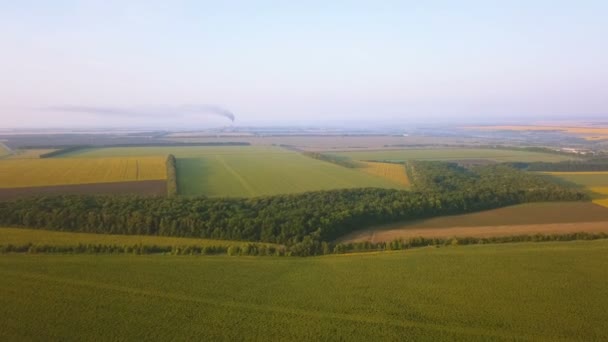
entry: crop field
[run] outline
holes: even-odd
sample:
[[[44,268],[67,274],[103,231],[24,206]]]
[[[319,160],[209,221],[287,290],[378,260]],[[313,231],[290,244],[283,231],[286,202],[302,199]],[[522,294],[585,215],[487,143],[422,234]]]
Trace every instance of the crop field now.
[[[608,187],[608,172],[541,172],[544,174],[550,175],[561,179],[566,181],[590,188],[595,188]]]
[[[418,146],[422,144],[428,145],[445,144],[463,144],[478,145],[481,140],[477,138],[455,137],[417,136],[412,135],[406,136],[374,136],[324,135],[317,135],[307,136],[303,135],[269,136],[253,136],[214,135],[210,136],[206,133],[176,133],[168,135],[167,140],[182,143],[206,143],[222,141],[225,142],[245,142],[257,146],[285,145],[294,146],[304,150],[317,152],[334,150],[338,151],[351,150],[360,150],[396,148],[407,145]]]
[[[56,149],[18,149],[20,150],[16,150],[14,154],[7,158],[12,159],[39,159],[40,155],[52,152],[58,150]]]
[[[595,127],[573,126],[554,126],[532,125],[516,125],[514,126],[471,126],[466,128],[475,130],[496,131],[557,131],[580,136],[587,140],[603,140],[608,139],[608,127]]]
[[[110,148],[83,150],[67,154],[63,157],[77,158],[143,156],[174,154],[176,158],[178,193],[185,196],[203,195],[214,197],[230,196],[235,197],[247,197],[335,189],[365,187],[400,188],[401,185],[384,178],[304,156],[296,152],[273,146],[239,146],[207,147],[194,146],[190,147],[148,147],[126,148]]]
[[[482,237],[539,234],[558,234],[578,232],[608,232],[608,208],[590,202],[555,202],[551,203],[530,203],[462,215],[446,216],[379,226],[354,232],[340,239],[342,242],[365,241],[377,242],[394,240],[400,238],[425,237],[431,238],[438,237],[446,238],[453,237]]]
[[[80,184],[158,180],[166,179],[166,157],[111,158],[63,159],[40,159],[6,160],[0,161],[0,188],[14,188]]]
[[[10,154],[10,152],[6,146],[2,143],[0,141],[0,158],[2,158]]]
[[[548,175],[570,183],[576,184],[589,190],[594,198],[594,203],[607,207],[608,207],[608,172],[543,172],[542,174]]]
[[[406,173],[405,166],[401,164],[386,163],[374,162],[363,162],[365,166],[361,168],[362,171],[370,174],[382,177],[401,185],[402,186],[406,187],[410,185],[409,179]]]
[[[243,245],[248,243],[239,241],[221,240],[189,238],[133,235],[96,234],[50,231],[34,229],[18,228],[6,228],[0,227],[0,245],[6,245],[11,244],[15,245],[38,244],[44,244],[56,246],[71,246],[81,244],[124,245],[137,245],[135,244],[162,246],[172,246],[176,245],[183,246],[222,246]]]
[[[414,159],[419,160],[443,160],[447,161],[454,160],[488,160],[500,162],[512,162],[516,161],[527,162],[537,161],[552,162],[556,162],[571,159],[569,157],[556,154],[552,154],[535,152],[493,149],[475,149],[412,149],[390,150],[339,152],[331,153],[338,155],[348,157],[354,160],[381,161],[405,161]]]
[[[167,195],[167,180],[149,180],[147,181],[129,181],[100,183],[45,186],[10,188],[0,188],[0,201],[19,199],[34,196],[52,196],[60,194],[63,195],[89,195],[93,194],[102,195],[127,195],[132,194],[146,196],[161,196],[163,197]]]
[[[69,255],[36,255],[10,254],[0,257],[0,318],[0,340],[300,340],[464,340],[608,340],[608,324],[605,309],[608,305],[608,240],[552,243],[532,243],[426,248],[405,251],[304,258],[205,256]]]

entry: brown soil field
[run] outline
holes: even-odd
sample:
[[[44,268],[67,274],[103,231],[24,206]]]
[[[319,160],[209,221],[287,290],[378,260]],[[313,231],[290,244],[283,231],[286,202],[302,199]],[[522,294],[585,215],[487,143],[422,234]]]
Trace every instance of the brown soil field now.
[[[164,180],[152,180],[150,181],[118,182],[112,183],[103,183],[55,186],[32,187],[22,188],[4,188],[0,189],[0,201],[4,201],[22,198],[39,195],[90,194],[134,194],[146,196],[167,196],[167,182]]]
[[[535,203],[519,205],[468,214],[432,218],[421,220],[378,226],[354,232],[343,237],[338,241],[390,241],[395,239],[421,236],[426,237],[486,236],[482,234],[493,234],[490,236],[496,236],[544,233],[557,233],[571,231],[585,231],[590,228],[592,233],[605,227],[608,232],[608,208],[589,202],[557,202],[555,203]],[[573,230],[580,226],[582,230]]]
[[[432,238],[473,237],[499,237],[521,235],[530,235],[541,234],[545,235],[583,232],[590,233],[597,233],[601,232],[608,233],[608,221],[602,222],[559,223],[526,225],[490,226],[470,227],[435,228],[411,229],[405,229],[385,230],[372,232],[368,231],[352,235],[340,241],[345,242],[368,241],[373,243],[380,242],[389,242],[400,238],[405,239],[419,237]]]

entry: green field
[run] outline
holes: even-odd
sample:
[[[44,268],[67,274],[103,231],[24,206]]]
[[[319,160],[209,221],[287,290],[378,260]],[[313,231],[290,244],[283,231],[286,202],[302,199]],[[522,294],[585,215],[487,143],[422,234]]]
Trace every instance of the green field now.
[[[79,233],[41,230],[35,229],[13,228],[6,228],[0,227],[0,245],[23,245],[32,244],[36,245],[71,246],[82,244],[107,245],[136,245],[173,246],[197,246],[201,247],[212,246],[229,246],[236,245],[238,246],[248,244],[248,242],[222,240],[170,237],[135,235],[124,235],[102,234]],[[272,245],[268,243],[258,243],[256,244]]]
[[[210,256],[206,257],[176,256],[92,255],[3,255],[0,259],[0,341],[25,340],[299,340],[450,340],[608,340],[608,267],[608,240],[554,243],[483,245],[420,249],[396,252],[304,258]]]
[[[72,152],[61,157],[78,158],[163,155],[172,154],[177,158],[178,193],[186,196],[203,195],[214,197],[230,196],[235,197],[245,197],[294,193],[309,191],[363,187],[404,188],[398,184],[379,176],[371,175],[354,169],[350,169],[304,156],[299,153],[276,147],[251,146],[197,147],[149,147],[89,149]]]
[[[364,151],[342,152],[330,153],[337,155],[348,157],[354,160],[402,161],[414,159],[419,160],[488,160],[500,162],[513,162],[517,161],[526,162],[538,161],[551,162],[555,162],[572,159],[566,156],[555,154],[511,150],[491,149],[465,149],[452,148],[448,149],[413,149],[391,150]]]
[[[608,187],[608,172],[543,172],[540,174],[545,174],[554,177],[589,188],[595,188]]]
[[[595,203],[608,208],[608,172],[543,172],[539,174],[547,175],[549,177],[572,184],[575,184],[588,190],[593,198]]]

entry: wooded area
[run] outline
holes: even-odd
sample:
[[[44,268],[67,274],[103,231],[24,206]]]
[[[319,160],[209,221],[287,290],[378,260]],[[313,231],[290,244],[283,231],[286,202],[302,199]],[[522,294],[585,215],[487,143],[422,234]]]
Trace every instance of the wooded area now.
[[[131,196],[67,196],[43,197],[0,203],[0,224],[5,225],[81,232],[192,237],[268,242],[286,245],[291,253],[297,255],[314,255],[323,253],[323,242],[327,243],[351,231],[376,224],[477,211],[521,203],[543,201],[571,201],[587,199],[587,195],[576,189],[563,186],[546,179],[502,165],[485,166],[466,169],[452,163],[432,162],[411,162],[407,169],[415,185],[415,192],[372,188],[314,192],[247,199],[211,198],[147,198]]]

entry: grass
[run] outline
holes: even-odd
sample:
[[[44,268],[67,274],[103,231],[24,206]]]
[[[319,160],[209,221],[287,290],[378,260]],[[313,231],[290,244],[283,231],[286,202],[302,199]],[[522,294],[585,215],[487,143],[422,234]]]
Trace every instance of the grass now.
[[[540,340],[608,340],[608,288],[605,283],[608,278],[608,240],[536,244],[530,243],[418,249],[401,252],[318,257],[314,258],[149,256],[113,255],[5,255],[0,258],[0,303],[0,340],[311,340],[431,340],[435,341]]]
[[[515,161],[528,162],[536,161],[555,162],[572,159],[562,155],[535,152],[494,149],[473,149],[454,148],[452,149],[412,149],[390,150],[364,151],[342,152],[333,153],[341,156],[345,156],[355,160],[388,161],[427,160],[478,160],[482,159],[500,162],[511,162]]]
[[[0,161],[0,188],[13,188],[81,184],[151,180],[159,180],[166,179],[166,157],[149,157],[123,158],[57,159],[39,159],[5,160]]]
[[[364,172],[374,175],[378,176],[383,177],[400,185],[405,187],[410,186],[410,182],[403,164],[384,163],[374,162],[361,162],[365,165],[360,169]]]
[[[179,194],[188,196],[203,195],[214,197],[246,197],[292,193],[321,190],[367,187],[400,188],[401,186],[389,180],[354,169],[350,169],[304,156],[296,152],[271,146],[205,147],[152,147],[92,149],[77,151],[66,155],[65,157],[78,158],[161,155],[172,154],[176,157],[178,188]]]
[[[129,246],[141,244],[143,245],[168,246],[196,246],[200,247],[215,246],[238,246],[245,245],[249,242],[206,239],[154,236],[132,235],[94,234],[39,230],[35,229],[15,228],[4,228],[0,227],[0,245],[25,245],[29,244],[40,245],[65,246],[71,246],[82,244]],[[275,245],[266,243],[267,246]]]

